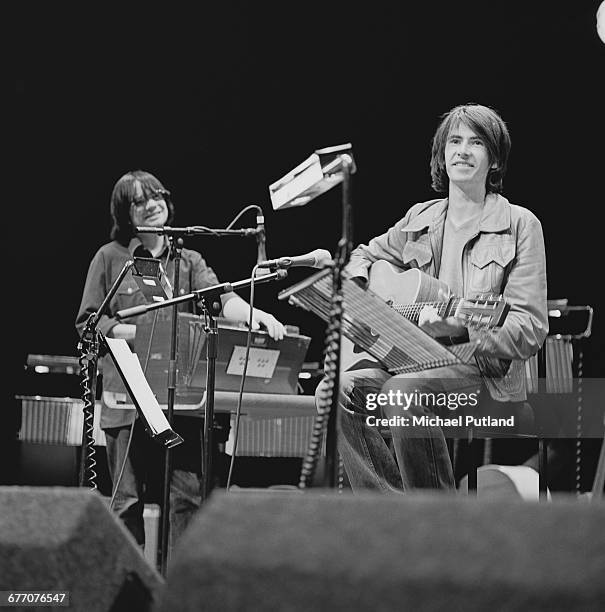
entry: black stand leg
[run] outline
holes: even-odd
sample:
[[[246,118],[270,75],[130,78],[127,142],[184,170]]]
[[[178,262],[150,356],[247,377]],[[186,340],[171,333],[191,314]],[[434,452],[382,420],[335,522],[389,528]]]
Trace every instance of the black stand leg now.
[[[212,490],[214,481],[213,466],[213,435],[214,413],[215,377],[216,360],[218,352],[218,326],[213,316],[212,312],[217,305],[213,303],[208,311],[207,348],[207,369],[206,400],[204,418],[204,426],[202,459],[202,486],[201,495],[202,503],[208,498]]]
[[[473,432],[471,427],[468,436],[468,452],[469,456],[468,461],[469,466],[468,473],[468,488],[469,494],[477,495],[477,469],[478,465],[477,458],[477,444],[473,437]]]
[[[339,480],[338,433],[338,414],[340,359],[340,347],[343,307],[342,282],[342,273],[349,260],[352,247],[352,234],[353,230],[352,213],[352,182],[351,177],[353,165],[350,155],[343,155],[342,160],[342,229],[338,252],[333,273],[333,316],[337,325],[337,336],[335,346],[335,362],[334,383],[326,433],[326,465],[327,487],[332,488],[337,488]]]
[[[536,428],[538,436],[538,460],[539,482],[539,499],[546,499],[547,483],[547,442],[542,436],[542,425],[540,412],[535,412],[536,418]],[[538,390],[541,395],[546,393],[546,342],[537,354],[538,368]]]
[[[325,462],[326,476],[326,486],[329,488],[336,488],[338,481],[338,466],[339,464],[337,442],[337,420],[336,415],[332,418],[332,412],[328,420],[326,432],[326,458]],[[338,385],[332,392],[337,396],[338,392]]]
[[[171,448],[165,447],[164,470],[161,518],[160,573],[166,576],[169,540],[170,488],[172,472]],[[167,419],[171,428],[173,428],[176,388],[178,330],[178,304],[173,304],[172,311],[171,331],[167,393]],[[183,238],[177,238],[172,245],[174,252],[174,295],[178,297],[179,291],[181,250],[183,245]]]
[[[539,465],[538,463],[539,479],[539,499],[547,499],[547,485],[548,481],[547,466],[547,440],[539,436],[538,441],[538,457]]]

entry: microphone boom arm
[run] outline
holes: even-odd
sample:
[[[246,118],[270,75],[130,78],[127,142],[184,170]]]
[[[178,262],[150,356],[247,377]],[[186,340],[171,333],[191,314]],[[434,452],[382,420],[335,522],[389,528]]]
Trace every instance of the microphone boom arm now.
[[[264,283],[276,280],[283,280],[287,275],[286,270],[278,270],[269,274],[254,279],[250,278],[237,281],[232,283],[228,282],[218,284],[170,299],[149,304],[145,304],[121,310],[115,313],[115,317],[120,320],[158,309],[181,303],[190,301],[207,300],[213,296],[217,296],[250,286],[253,280],[255,284]]]
[[[135,229],[137,233],[145,233],[161,235],[176,236],[206,235],[221,236],[239,236],[243,237],[254,236],[264,230],[257,228],[225,229],[216,229],[203,226],[175,227],[166,226],[158,227],[153,227],[137,226]]]

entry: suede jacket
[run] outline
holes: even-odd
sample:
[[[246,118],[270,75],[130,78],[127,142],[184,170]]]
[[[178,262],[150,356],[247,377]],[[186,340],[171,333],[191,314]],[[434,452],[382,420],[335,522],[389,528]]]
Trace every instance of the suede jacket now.
[[[471,297],[479,293],[502,294],[511,307],[503,326],[490,332],[469,331],[470,340],[478,342],[475,357],[491,396],[498,401],[518,401],[526,399],[523,361],[538,352],[548,332],[546,267],[543,235],[540,222],[532,212],[525,208],[512,204],[502,196],[490,193],[487,198],[477,233],[468,240],[462,251],[463,297]],[[402,269],[417,268],[436,278],[440,267],[444,229],[448,203],[446,198],[416,204],[410,208],[405,217],[383,234],[371,240],[368,245],[360,245],[353,251],[347,271],[352,276],[368,278],[368,268],[376,260],[385,260]]]

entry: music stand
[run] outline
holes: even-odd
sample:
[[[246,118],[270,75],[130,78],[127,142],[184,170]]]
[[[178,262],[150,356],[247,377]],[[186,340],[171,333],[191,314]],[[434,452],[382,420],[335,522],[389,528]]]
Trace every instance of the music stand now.
[[[130,349],[126,341],[122,339],[107,338],[100,333],[101,341],[107,349],[136,409],[144,424],[147,431],[152,439],[170,449],[184,441],[177,433],[173,431],[145,377],[138,358]]]
[[[335,186],[342,184],[342,228],[332,273],[332,284],[333,288],[330,319],[326,333],[325,361],[324,365],[328,383],[325,387],[325,395],[319,398],[320,407],[329,405],[326,438],[326,486],[335,488],[338,478],[337,443],[337,416],[343,307],[342,274],[349,259],[352,248],[352,219],[351,176],[357,171],[352,152],[352,144],[340,145],[319,149],[286,175],[269,186],[271,200],[274,210],[284,209],[304,205]],[[303,465],[301,476],[301,485],[305,486],[305,475],[307,468]]]

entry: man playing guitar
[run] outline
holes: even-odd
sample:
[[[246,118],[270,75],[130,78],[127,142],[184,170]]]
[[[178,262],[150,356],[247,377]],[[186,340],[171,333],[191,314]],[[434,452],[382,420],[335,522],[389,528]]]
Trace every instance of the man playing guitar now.
[[[426,306],[419,313],[418,324],[426,333],[448,344],[469,341],[476,342],[475,356],[471,362],[392,376],[378,361],[369,368],[366,360],[361,368],[344,371],[340,374],[339,448],[350,483],[355,490],[366,488],[398,492],[419,488],[455,489],[453,472],[443,432],[440,427],[429,424],[412,428],[399,425],[390,425],[397,462],[378,428],[368,425],[367,417],[382,409],[383,417],[432,415],[437,410],[425,402],[417,402],[407,406],[386,404],[379,407],[368,401],[368,397],[400,397],[404,394],[464,394],[485,387],[495,401],[520,401],[525,399],[525,378],[523,362],[540,349],[548,330],[545,253],[541,224],[534,214],[525,208],[512,204],[501,195],[510,147],[510,138],[506,125],[494,110],[476,103],[456,107],[444,115],[433,139],[431,163],[432,188],[448,197],[415,204],[390,230],[353,250],[346,273],[366,283],[374,263],[384,261],[400,270],[416,269],[446,284],[454,295],[468,298],[477,294],[502,294],[510,309],[501,327],[485,333],[468,328],[455,316],[442,317],[434,307]]]

